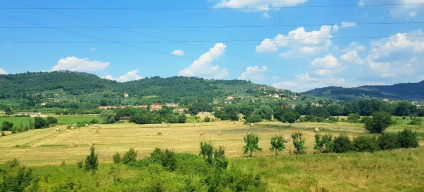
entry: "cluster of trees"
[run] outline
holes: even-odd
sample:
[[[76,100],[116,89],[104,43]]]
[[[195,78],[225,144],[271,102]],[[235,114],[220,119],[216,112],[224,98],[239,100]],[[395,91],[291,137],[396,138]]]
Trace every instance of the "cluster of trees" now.
[[[122,117],[130,117],[129,121],[134,123],[141,124],[158,124],[163,122],[172,123],[185,123],[187,118],[185,114],[180,114],[176,112],[173,112],[173,108],[167,107],[163,107],[162,110],[154,111],[150,111],[146,109],[124,108],[120,108],[112,110],[104,110],[100,113],[100,117],[102,118],[104,123],[110,124],[118,121]]]
[[[379,150],[390,150],[400,148],[415,148],[419,146],[418,139],[415,133],[410,130],[405,129],[402,131],[397,133],[384,133],[380,136],[366,135],[360,135],[352,140],[347,136],[343,134],[333,138],[332,135],[325,135],[315,134],[315,140],[314,149],[316,152],[327,153],[336,152],[334,153],[357,152],[373,152]],[[256,134],[249,133],[243,138],[246,144],[243,148],[244,154],[248,154],[252,157],[252,152],[257,151],[262,151],[258,144],[259,142],[259,138]],[[302,132],[298,131],[293,133],[291,136],[295,150],[294,154],[305,154],[306,152],[305,138],[303,136]],[[275,152],[278,156],[278,152],[284,150],[286,141],[284,140],[282,136],[275,136],[271,138],[270,144],[271,144],[270,150]]]
[[[32,119],[31,117],[29,120],[29,126],[24,127],[22,123],[21,123],[20,127],[16,127],[14,124],[14,123],[7,121],[3,121],[1,126],[0,127],[0,131],[2,131],[2,135],[6,135],[4,133],[4,131],[11,131],[12,133],[23,132],[32,129],[36,129],[47,128],[51,125],[57,124],[58,120],[56,118],[52,117],[43,118],[39,117],[35,117],[35,118]]]
[[[356,137],[351,140],[348,136],[344,135],[340,135],[334,138],[330,135],[315,135],[315,143],[314,148],[317,152],[328,153],[332,152],[339,153],[352,152],[350,151],[361,152],[372,152],[380,150],[390,150],[398,148],[413,148],[418,147],[418,140],[415,133],[406,129],[402,131],[397,133],[384,133],[380,136],[366,135],[361,135]]]

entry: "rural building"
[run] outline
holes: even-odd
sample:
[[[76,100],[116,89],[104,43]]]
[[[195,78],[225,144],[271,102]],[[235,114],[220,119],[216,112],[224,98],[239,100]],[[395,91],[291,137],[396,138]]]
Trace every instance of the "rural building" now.
[[[180,105],[177,103],[166,103],[165,106],[170,107],[177,107]]]
[[[186,111],[188,111],[188,108],[176,108],[175,107],[174,112],[177,112],[181,114],[185,112]]]
[[[163,105],[161,104],[154,103],[150,105],[150,111],[157,111],[162,109]]]
[[[130,117],[128,116],[122,116],[124,117],[120,117],[119,121],[129,121],[130,119]]]
[[[148,106],[149,105],[139,105],[134,107],[139,108],[146,108],[147,110]]]
[[[124,92],[124,97],[127,98],[129,97],[129,94]]]
[[[116,106],[99,106],[98,109],[103,110],[111,109],[115,109],[118,107]]]

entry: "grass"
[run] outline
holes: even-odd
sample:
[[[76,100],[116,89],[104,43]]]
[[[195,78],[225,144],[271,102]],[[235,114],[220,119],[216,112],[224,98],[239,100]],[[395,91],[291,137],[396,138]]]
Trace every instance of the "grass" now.
[[[62,131],[58,132],[53,128],[41,129],[0,137],[0,164],[16,157],[21,162],[34,168],[35,174],[52,176],[48,179],[51,183],[67,185],[67,181],[84,186],[87,191],[113,191],[114,174],[122,179],[136,180],[144,170],[132,169],[126,166],[118,166],[111,164],[113,155],[117,152],[122,154],[132,147],[138,151],[140,159],[146,157],[157,147],[170,149],[179,153],[185,153],[198,154],[200,149],[200,141],[211,141],[215,147],[224,146],[231,166],[239,168],[246,172],[251,172],[260,174],[268,184],[268,191],[310,191],[326,189],[332,191],[423,191],[424,169],[422,162],[424,158],[424,148],[404,150],[382,151],[370,153],[324,154],[313,154],[314,134],[314,129],[319,127],[321,135],[328,133],[335,136],[344,133],[351,137],[366,133],[362,124],[342,122],[334,123],[299,123],[289,124],[277,122],[270,122],[258,123],[251,127],[240,122],[219,121],[208,123],[138,125],[130,123],[121,123],[109,125],[101,124],[100,133],[96,133],[97,128],[93,125],[72,130],[66,129],[66,125],[60,125]],[[279,134],[290,139],[290,134],[298,130],[303,132],[306,139],[307,155],[301,155],[290,154],[294,149],[290,140],[286,145],[286,149],[277,157],[269,150],[271,137]],[[84,159],[89,154],[91,142],[95,142],[96,152],[99,156],[100,170],[94,175],[77,169],[76,163]],[[243,138],[248,131],[259,135],[259,145],[264,151],[255,153],[253,158],[243,157],[242,148],[244,144]],[[412,127],[401,121],[395,125],[388,128],[387,132],[395,132]],[[424,134],[424,129],[420,126],[412,126],[421,138]],[[67,122],[79,120],[83,119],[76,117],[68,117]],[[47,184],[42,181],[40,185],[43,189]],[[71,147],[70,143],[77,143],[78,147]],[[223,135],[218,136],[219,131],[223,131]],[[176,175],[166,175],[170,177],[179,177]],[[201,137],[200,132],[206,132]]]

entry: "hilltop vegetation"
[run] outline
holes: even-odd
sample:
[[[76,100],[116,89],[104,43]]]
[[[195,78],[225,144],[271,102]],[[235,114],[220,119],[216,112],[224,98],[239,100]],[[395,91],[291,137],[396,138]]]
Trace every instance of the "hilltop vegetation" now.
[[[354,88],[330,87],[320,88],[308,91],[305,93],[318,97],[322,97],[335,99],[342,100],[354,100],[374,98],[378,98],[382,99],[385,98],[395,100],[424,100],[424,81],[417,83],[404,83],[392,85],[370,86],[362,86]]]
[[[166,78],[154,77],[122,83],[100,78],[92,74],[64,71],[58,72],[47,72],[31,73],[0,75],[0,105],[13,107],[14,109],[55,108],[80,109],[96,109],[101,105],[135,105],[157,103],[178,103],[182,105],[187,105],[195,103],[222,103],[226,101],[227,97],[231,97],[231,102],[248,102],[272,100],[271,94],[277,93],[290,98],[296,94],[289,91],[278,90],[268,86],[255,84],[242,80],[210,80],[192,77],[174,77]],[[124,92],[128,94],[126,98]]]

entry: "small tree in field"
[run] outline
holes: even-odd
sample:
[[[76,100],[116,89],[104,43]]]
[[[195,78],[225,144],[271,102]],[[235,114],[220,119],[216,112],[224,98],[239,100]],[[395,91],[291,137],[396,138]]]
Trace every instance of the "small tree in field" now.
[[[122,161],[124,164],[128,164],[132,162],[136,162],[137,158],[137,152],[132,148],[130,148],[128,152],[125,153],[122,159]]]
[[[291,136],[293,140],[293,144],[296,149],[295,153],[298,154],[304,154],[306,153],[305,148],[306,150],[305,142],[305,138],[303,138],[302,133],[298,131],[298,132],[293,133]]]
[[[90,149],[90,155],[87,156],[85,162],[85,169],[88,171],[94,171],[98,169],[98,156],[99,155],[95,154],[95,149],[93,145]]]
[[[372,118],[366,120],[365,123],[365,129],[366,129],[371,133],[381,133],[388,127],[392,124],[391,116],[389,113],[385,112],[376,112],[372,114]]]
[[[278,155],[278,151],[281,151],[285,149],[285,147],[284,142],[285,142],[282,136],[275,136],[271,138],[271,143],[270,141],[271,145],[270,150],[275,151],[275,155]]]
[[[13,127],[13,123],[12,123],[8,121],[4,121],[2,124],[1,129],[3,131],[11,131]]]
[[[205,160],[209,163],[212,163],[213,147],[211,143],[201,141],[200,146],[201,150],[199,155],[202,155],[204,159],[207,159]]]
[[[258,143],[259,139],[257,135],[250,133],[245,136],[247,137],[244,137],[244,140],[246,144],[247,145],[243,147],[244,151],[244,154],[247,154],[250,150],[250,155],[248,156],[252,156],[253,151],[263,151],[261,150],[263,149],[259,148]]]

